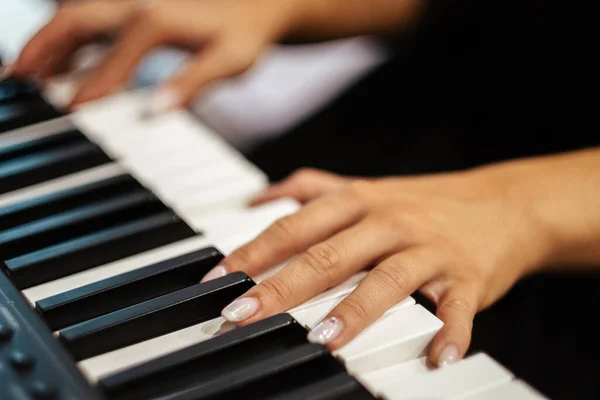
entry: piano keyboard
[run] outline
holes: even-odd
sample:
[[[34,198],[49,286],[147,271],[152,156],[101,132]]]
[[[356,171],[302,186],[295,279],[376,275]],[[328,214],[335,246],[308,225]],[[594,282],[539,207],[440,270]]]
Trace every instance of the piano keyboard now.
[[[306,342],[306,331],[354,289],[365,273],[361,273],[292,310],[239,329],[219,317],[222,307],[283,266],[253,278],[239,272],[202,284],[199,280],[227,254],[256,235],[277,219],[294,212],[300,206],[288,198],[250,209],[244,204],[269,183],[263,173],[183,110],[151,119],[142,118],[145,91],[129,91],[88,104],[72,115],[61,115],[33,84],[7,81],[0,83],[0,266],[0,381],[1,399],[296,399],[540,399],[544,398],[485,354],[477,354],[444,369],[432,369],[426,362],[428,347],[442,323],[411,297],[397,304],[356,339],[332,354],[325,347]]]

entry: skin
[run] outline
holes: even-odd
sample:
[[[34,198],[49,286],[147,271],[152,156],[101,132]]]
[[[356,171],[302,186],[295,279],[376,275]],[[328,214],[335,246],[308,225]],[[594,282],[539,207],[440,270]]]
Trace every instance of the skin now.
[[[544,269],[588,269],[600,267],[600,209],[596,206],[600,193],[600,148],[568,154],[508,162],[462,172],[418,177],[396,177],[370,180],[342,177],[315,170],[302,170],[281,183],[273,186],[255,200],[256,204],[282,197],[293,197],[306,205],[298,212],[278,221],[254,240],[234,252],[223,261],[228,272],[243,271],[253,276],[294,256],[291,262],[281,271],[257,285],[242,297],[254,297],[260,303],[257,312],[237,324],[244,325],[292,308],[367,267],[374,266],[358,287],[327,316],[343,320],[344,330],[327,345],[334,350],[346,344],[393,305],[418,290],[436,303],[438,316],[445,324],[434,340],[430,355],[434,363],[455,361],[464,355],[469,345],[474,315],[499,299],[520,278]],[[458,356],[450,360],[440,360],[441,351],[451,347],[458,349]]]
[[[367,33],[385,33],[401,29],[417,20],[420,2],[416,0],[372,0],[368,1],[320,0],[98,0],[64,2],[52,20],[30,40],[11,69],[13,75],[17,77],[35,75],[43,79],[64,71],[75,51],[85,44],[107,36],[116,38],[111,52],[78,91],[70,107],[102,97],[120,89],[125,85],[144,55],[159,46],[172,45],[189,49],[196,54],[177,76],[162,85],[160,92],[168,94],[170,108],[185,106],[197,94],[213,83],[242,73],[249,69],[274,42],[284,38],[298,38],[316,40],[329,39]]]
[[[519,278],[543,269],[596,268],[600,263],[600,209],[596,204],[600,194],[600,149],[500,164],[463,172],[417,177],[366,179],[338,176],[321,171],[303,170],[259,196],[255,204],[290,195],[306,205],[299,212],[275,223],[255,240],[231,254],[224,262],[227,272],[243,271],[253,276],[294,256],[291,264],[244,295],[258,299],[259,309],[239,325],[245,325],[295,306],[366,267],[372,268],[359,287],[328,315],[343,320],[344,330],[328,344],[333,350],[345,344],[397,302],[419,289],[437,304],[437,316],[446,323],[433,342],[430,359],[437,365],[444,350],[454,346],[459,359],[468,349],[474,314],[498,300]],[[143,56],[152,49],[165,45],[185,46],[196,54],[183,70],[158,90],[169,90],[172,107],[186,105],[194,95],[215,82],[242,73],[252,66],[273,42],[286,38],[321,40],[361,34],[398,32],[419,21],[421,0],[159,0],[142,2],[138,0],[92,0],[64,3],[54,18],[32,38],[10,70],[17,78],[34,74],[45,79],[63,70],[78,47],[108,35],[116,40],[112,51],[81,87],[71,106],[109,94],[123,87]]]

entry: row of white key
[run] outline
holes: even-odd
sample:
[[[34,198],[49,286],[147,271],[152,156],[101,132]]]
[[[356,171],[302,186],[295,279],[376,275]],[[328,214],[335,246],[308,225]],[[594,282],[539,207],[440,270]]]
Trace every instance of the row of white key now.
[[[426,357],[416,359],[387,368],[364,374],[358,375],[359,380],[373,393],[379,395],[386,400],[494,400],[498,399],[507,400],[544,400],[543,396],[524,383],[516,379],[512,373],[484,353],[477,353],[455,364],[439,369],[435,369],[428,365]]]
[[[421,357],[427,350],[430,339],[441,326],[441,322],[425,310],[409,297],[392,308],[373,325],[371,329],[366,330],[346,346],[335,353],[349,369],[365,369],[364,364],[376,369],[381,349],[393,354],[416,352]],[[231,324],[220,317],[206,322],[82,361],[78,365],[90,381],[94,382],[114,373],[142,364],[173,352],[210,339],[233,328]],[[347,296],[342,295],[331,299],[315,302],[297,311],[290,311],[291,315],[303,326],[313,326],[341,301]],[[423,345],[417,349],[414,339],[417,334],[421,337]],[[409,322],[413,326],[409,335],[401,328]],[[403,359],[395,361],[390,358],[388,366]],[[379,347],[374,347],[372,343],[379,343]]]

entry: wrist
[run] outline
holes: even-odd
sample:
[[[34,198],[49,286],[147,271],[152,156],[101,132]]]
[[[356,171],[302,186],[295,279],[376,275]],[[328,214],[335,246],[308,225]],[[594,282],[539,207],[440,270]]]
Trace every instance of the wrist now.
[[[600,153],[596,150],[583,151],[507,162],[477,169],[475,173],[479,173],[492,185],[499,187],[502,194],[514,207],[521,208],[524,224],[528,226],[529,235],[528,240],[537,252],[535,261],[531,266],[529,272],[534,272],[543,269],[583,269],[597,266],[600,261],[600,213],[593,200],[599,196],[596,169]]]
[[[510,221],[514,238],[509,238],[515,245],[510,251],[515,253],[515,264],[521,276],[530,274],[543,270],[554,258],[561,247],[560,231],[547,213],[543,203],[545,194],[539,184],[544,175],[542,170],[534,163],[519,160],[477,168],[471,171],[477,181],[484,187],[487,195],[502,202],[507,216],[503,221]]]

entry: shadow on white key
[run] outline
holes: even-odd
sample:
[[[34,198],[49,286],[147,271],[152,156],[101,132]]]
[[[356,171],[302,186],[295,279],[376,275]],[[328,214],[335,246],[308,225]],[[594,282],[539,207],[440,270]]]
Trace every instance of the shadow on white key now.
[[[178,331],[142,342],[79,362],[78,365],[91,382],[95,382],[104,377],[154,359],[210,339],[233,328],[232,324],[221,318],[217,318]]]
[[[514,380],[510,382],[476,394],[464,396],[456,399],[465,400],[547,400],[547,398],[522,381],[518,380]]]
[[[402,371],[403,365],[399,365],[377,371],[370,374],[362,375],[359,378],[367,387],[387,400],[412,400],[416,399],[451,400],[460,399],[490,390],[501,385],[507,384],[514,378],[513,374],[484,353],[479,353],[450,366],[429,371],[425,370],[410,373],[403,375]]]
[[[348,293],[344,294],[332,299],[317,300],[313,299],[294,309],[289,312],[299,323],[308,329],[312,328],[317,323],[321,320],[336,306],[347,297]],[[412,297],[408,297],[395,305],[385,313],[392,313],[402,308],[412,306],[416,303]],[[377,320],[374,324],[378,324]]]
[[[420,305],[412,305],[407,307],[403,307],[380,318],[377,323],[368,327],[351,342],[334,353],[344,360],[347,368],[351,373],[362,374],[391,366],[395,364],[421,357],[427,354],[430,343],[443,324],[440,320]]]

